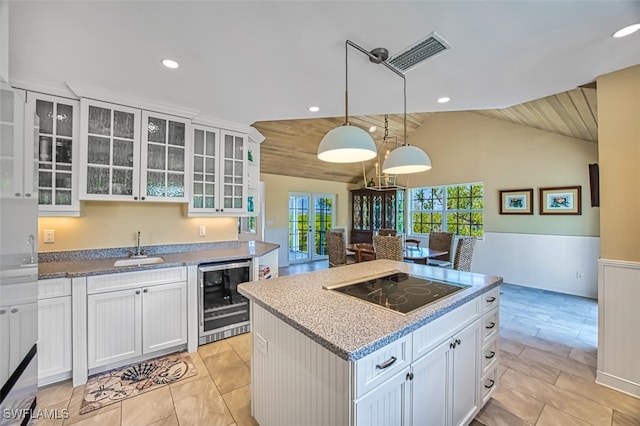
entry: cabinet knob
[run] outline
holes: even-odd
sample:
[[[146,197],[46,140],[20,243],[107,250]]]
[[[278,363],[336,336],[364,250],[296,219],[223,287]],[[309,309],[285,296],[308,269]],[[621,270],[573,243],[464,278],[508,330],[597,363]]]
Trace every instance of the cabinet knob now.
[[[138,197],[136,196],[132,197],[135,199],[133,200],[138,200]]]
[[[144,289],[143,291],[144,293],[148,293],[148,289]]]
[[[6,313],[6,310],[5,309],[1,309],[0,311],[0,315],[2,315]]]
[[[31,197],[31,193],[25,193],[25,197],[30,198]]]
[[[142,198],[140,199],[144,201],[146,197],[142,196],[144,197],[140,197]]]
[[[455,345],[459,345],[457,346],[461,345],[461,341],[460,339],[456,339],[455,343],[457,344]]]
[[[450,349],[454,349],[456,346],[455,342],[453,342],[449,344],[450,348]]]
[[[140,294],[140,290],[136,290],[135,294],[138,295]]]
[[[412,380],[414,376],[413,373],[407,373],[406,378],[406,380]]]
[[[11,313],[17,313],[18,311],[18,309],[16,308],[12,308],[11,311]]]
[[[20,197],[21,195],[21,193],[17,192],[14,194],[16,197]]]

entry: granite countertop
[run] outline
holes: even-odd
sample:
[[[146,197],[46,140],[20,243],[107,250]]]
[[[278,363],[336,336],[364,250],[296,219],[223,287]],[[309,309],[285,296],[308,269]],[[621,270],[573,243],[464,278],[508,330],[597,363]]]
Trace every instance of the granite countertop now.
[[[229,242],[167,245],[161,246],[145,246],[148,256],[159,256],[165,259],[165,263],[135,266],[115,267],[114,262],[119,259],[126,259],[133,247],[79,251],[39,253],[39,260],[38,271],[39,279],[45,279],[67,277],[76,277],[172,267],[214,262],[228,261],[258,257],[278,249],[279,245],[270,243],[255,241],[244,242],[236,241]]]
[[[502,278],[467,272],[389,260],[376,260],[297,275],[285,276],[270,280],[268,285],[261,283],[244,283],[238,286],[239,292],[340,357],[347,360],[357,360],[411,332],[502,283]],[[393,270],[466,285],[470,287],[406,315],[400,314],[344,294],[323,289],[324,286],[361,279]]]

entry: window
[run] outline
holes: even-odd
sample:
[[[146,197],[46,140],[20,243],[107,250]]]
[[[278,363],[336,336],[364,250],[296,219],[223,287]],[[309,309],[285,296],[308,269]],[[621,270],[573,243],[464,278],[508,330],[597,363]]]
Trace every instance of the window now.
[[[239,232],[246,233],[257,234],[257,216],[250,216],[248,217],[243,217],[239,218]]]
[[[444,231],[451,232],[457,235],[483,237],[483,217],[484,195],[482,182],[469,184],[419,188],[411,189],[409,193],[410,201],[410,228],[413,234],[427,234],[433,231]]]

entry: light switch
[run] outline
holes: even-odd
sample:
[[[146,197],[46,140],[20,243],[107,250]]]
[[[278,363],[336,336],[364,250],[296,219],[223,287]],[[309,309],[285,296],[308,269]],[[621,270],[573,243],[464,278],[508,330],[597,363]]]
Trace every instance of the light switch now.
[[[55,241],[55,230],[50,229],[48,230],[44,230],[44,238],[43,236],[44,243],[54,243]]]
[[[203,225],[202,224],[199,228],[199,236],[203,237],[206,236],[206,227]]]

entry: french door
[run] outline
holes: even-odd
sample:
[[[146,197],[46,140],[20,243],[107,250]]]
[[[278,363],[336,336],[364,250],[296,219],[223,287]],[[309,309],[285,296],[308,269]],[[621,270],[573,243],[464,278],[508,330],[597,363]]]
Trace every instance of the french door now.
[[[334,227],[336,218],[335,207],[335,194],[326,194],[290,192],[289,197],[289,263],[300,263],[328,258],[326,248],[326,231]]]

